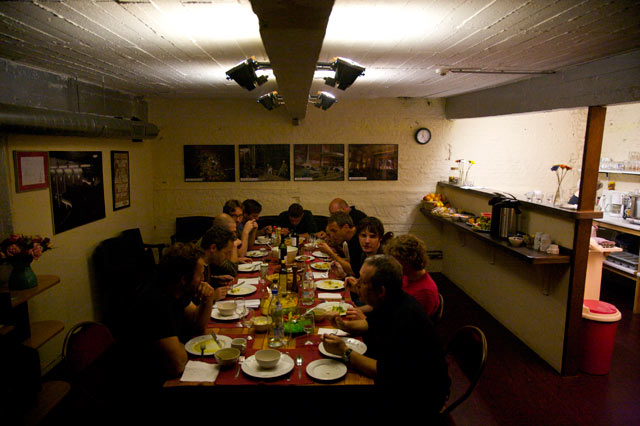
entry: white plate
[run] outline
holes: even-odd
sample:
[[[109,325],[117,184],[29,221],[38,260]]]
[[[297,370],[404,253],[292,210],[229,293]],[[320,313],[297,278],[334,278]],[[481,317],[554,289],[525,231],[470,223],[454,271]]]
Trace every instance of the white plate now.
[[[340,302],[337,301],[333,302],[324,302],[319,304],[310,310],[313,310],[319,308],[323,310],[328,312],[332,312],[334,307],[338,306],[342,307],[345,311],[345,312],[340,314],[341,315],[346,315],[346,310],[352,307],[351,305],[345,302]]]
[[[300,256],[296,256],[295,259],[298,262],[305,262],[307,259],[311,261],[315,260],[315,258],[314,256],[306,255],[298,255]]]
[[[222,346],[221,348],[217,348],[218,345],[215,344],[211,335],[203,335],[201,336],[195,337],[190,340],[185,344],[185,348],[188,353],[199,356],[201,355],[200,346],[200,342],[207,342],[207,346],[205,349],[204,356],[210,356],[214,354],[217,350],[222,348],[231,347],[231,343],[232,339],[230,337],[222,335],[217,335],[218,340]]]
[[[211,317],[218,320],[227,321],[236,320],[241,318],[249,312],[242,309],[244,308],[240,307],[237,307],[235,312],[231,315],[225,316],[221,315],[219,310],[214,306],[212,310]]]
[[[256,258],[264,257],[268,255],[268,251],[253,250],[252,251],[248,251],[246,254],[247,257]]]
[[[315,251],[311,254],[314,256],[318,258],[329,258],[329,255],[323,252],[319,251]]]
[[[343,338],[343,339],[349,348],[356,352],[360,354],[364,354],[366,352],[367,348],[366,344],[359,340],[348,337]],[[323,345],[322,341],[318,347],[320,352],[324,355],[328,357],[337,359],[341,359],[341,357],[327,352]]]
[[[257,291],[257,289],[255,286],[248,284],[242,284],[242,285],[235,287],[229,291],[227,292],[227,296],[242,296],[251,294]]]
[[[319,359],[307,364],[306,371],[308,375],[315,379],[323,381],[329,381],[336,380],[344,376],[347,372],[347,367],[343,362],[331,359]]]
[[[284,353],[282,353],[278,363],[273,369],[265,369],[259,366],[254,355],[250,356],[242,363],[241,368],[243,372],[250,376],[258,378],[273,378],[281,376],[291,371],[294,367],[294,361],[291,357]]]
[[[329,271],[331,268],[331,266],[329,262],[318,262],[314,263],[311,263],[311,268],[320,271]]]
[[[324,280],[316,281],[315,284],[318,289],[327,290],[339,290],[344,289],[344,281],[333,279],[328,279]]]
[[[238,264],[238,271],[241,272],[252,272],[259,271],[261,263],[246,263],[242,264]]]
[[[266,245],[270,243],[271,241],[271,239],[269,238],[264,238],[258,237],[257,239],[256,237],[255,243],[261,245]]]

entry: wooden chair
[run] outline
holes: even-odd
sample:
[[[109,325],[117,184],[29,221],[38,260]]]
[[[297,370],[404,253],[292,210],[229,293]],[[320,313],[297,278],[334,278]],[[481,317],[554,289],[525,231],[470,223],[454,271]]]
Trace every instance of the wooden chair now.
[[[469,397],[478,382],[480,378],[486,363],[487,353],[487,341],[485,335],[478,327],[467,325],[457,330],[446,346],[445,353],[449,361],[454,360],[461,371],[469,382],[464,393],[451,402],[446,404],[441,411],[442,424],[451,424],[451,412]]]
[[[441,320],[443,313],[444,305],[444,301],[443,297],[441,293],[438,293],[440,301],[438,308],[431,316],[430,318],[433,324],[435,325]]]

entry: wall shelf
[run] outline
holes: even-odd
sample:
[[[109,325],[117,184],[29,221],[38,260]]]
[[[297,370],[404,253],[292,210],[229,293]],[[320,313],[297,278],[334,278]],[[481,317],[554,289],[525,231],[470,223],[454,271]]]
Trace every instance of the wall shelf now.
[[[510,254],[515,256],[529,263],[538,265],[547,264],[566,264],[570,263],[571,257],[571,251],[565,248],[561,248],[562,252],[558,255],[549,254],[524,247],[513,247],[503,240],[493,237],[488,233],[481,233],[474,231],[467,225],[461,222],[435,215],[423,208],[421,208],[422,213],[427,217],[448,224],[465,233],[470,234],[479,239]]]
[[[640,175],[640,171],[635,171],[615,170],[607,170],[601,169],[600,168],[599,173],[607,174],[617,174],[636,175]]]

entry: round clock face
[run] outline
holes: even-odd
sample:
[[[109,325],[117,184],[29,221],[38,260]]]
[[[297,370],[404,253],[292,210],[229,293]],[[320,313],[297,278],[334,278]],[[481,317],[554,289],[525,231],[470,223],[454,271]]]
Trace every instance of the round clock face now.
[[[432,136],[430,130],[426,128],[421,128],[416,131],[415,135],[415,139],[417,143],[421,144],[425,144],[429,142]]]

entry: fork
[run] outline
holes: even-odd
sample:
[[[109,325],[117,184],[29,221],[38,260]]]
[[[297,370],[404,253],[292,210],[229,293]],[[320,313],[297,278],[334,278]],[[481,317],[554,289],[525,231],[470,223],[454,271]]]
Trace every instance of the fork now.
[[[217,336],[214,330],[211,330],[211,335],[214,341],[218,344],[219,348],[222,348],[222,346],[219,341],[218,342]]]

